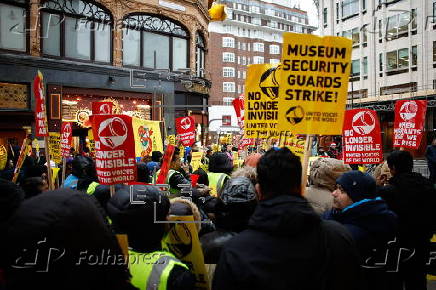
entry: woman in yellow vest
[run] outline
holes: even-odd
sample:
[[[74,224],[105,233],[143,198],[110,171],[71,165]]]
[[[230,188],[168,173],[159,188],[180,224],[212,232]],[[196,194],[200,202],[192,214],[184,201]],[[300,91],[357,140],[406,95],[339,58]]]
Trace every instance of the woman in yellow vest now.
[[[114,230],[120,234],[127,234],[129,246],[129,269],[132,276],[131,281],[132,285],[142,290],[190,289],[194,289],[195,283],[195,276],[189,271],[188,267],[179,260],[172,254],[161,249],[161,241],[165,233],[165,223],[156,223],[156,221],[164,222],[169,213],[170,203],[168,198],[160,193],[156,187],[143,185],[132,185],[129,191],[123,188],[112,197],[107,206],[108,211],[113,223]]]

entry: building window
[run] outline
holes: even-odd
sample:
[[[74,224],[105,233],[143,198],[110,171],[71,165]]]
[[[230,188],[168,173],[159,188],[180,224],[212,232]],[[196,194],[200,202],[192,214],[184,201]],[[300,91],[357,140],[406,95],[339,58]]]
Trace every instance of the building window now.
[[[264,57],[260,56],[254,56],[253,59],[253,64],[263,64],[264,62]]]
[[[242,50],[246,50],[246,43],[242,43]]]
[[[243,79],[246,79],[246,71],[243,71]]]
[[[222,118],[222,126],[231,126],[231,115],[223,115]]]
[[[237,72],[238,78],[239,80],[241,77],[241,71],[239,71]]]
[[[359,0],[346,0],[342,1],[342,19],[356,15],[359,13]]]
[[[408,25],[410,22],[410,12],[405,12],[400,14],[399,14],[389,17],[388,16],[388,20],[386,28],[386,39],[389,40],[395,39],[402,36],[407,36],[408,32]]]
[[[412,16],[411,23],[411,30],[414,31],[417,29],[417,13],[416,9],[412,9],[411,18]],[[433,13],[433,17],[436,17],[435,13],[434,15]],[[434,5],[436,3],[435,1]]]
[[[240,56],[238,56],[237,59],[237,64],[240,64]]]
[[[411,58],[412,62],[412,66],[417,66],[417,46],[412,46],[411,53],[412,53]]]
[[[379,71],[382,72],[383,72],[383,53],[380,53],[379,56]]]
[[[357,27],[352,29],[352,36],[353,46],[359,45],[360,41],[360,34],[359,27],[358,29]]]
[[[253,43],[253,51],[258,52],[264,52],[264,43]]]
[[[242,58],[242,65],[246,65],[246,58],[244,55]]]
[[[241,85],[238,85],[238,88],[237,93],[240,94],[241,94]]]
[[[189,68],[189,33],[187,29],[173,20],[161,16],[157,17],[152,15],[142,14],[133,14],[124,18],[123,23],[123,65],[145,67],[157,69],[169,69],[173,71],[183,68]]]
[[[351,74],[353,77],[358,76],[360,76],[360,60],[352,60],[352,65]]]
[[[4,3],[0,3],[0,49],[11,50],[25,52],[27,49],[27,36],[26,32],[27,22],[26,8],[27,6],[26,1],[22,0],[15,0],[8,4]]]
[[[323,8],[323,22],[324,26],[327,26],[328,21],[327,17],[328,13],[327,12],[327,8]]]
[[[269,46],[270,50],[270,54],[280,54],[280,47],[277,45],[271,45]]]
[[[90,2],[80,0],[76,0],[61,2],[51,0],[43,3],[42,18],[42,33],[41,37],[42,51],[44,55],[61,57],[106,63],[110,63],[112,51],[111,47],[112,39],[112,18],[109,12],[98,6]]]
[[[386,54],[387,60],[387,71],[392,71],[397,69],[401,69],[408,68],[409,64],[409,50],[408,48],[404,48],[402,49],[389,52]]]
[[[230,25],[224,25],[224,29],[225,33],[231,33],[232,31],[232,26]]]
[[[251,60],[250,57],[247,57],[247,65],[250,65],[251,64]]]
[[[247,43],[247,50],[250,51],[251,50],[251,46],[250,43]]]
[[[232,103],[234,99],[235,98],[228,97],[224,97],[223,100],[223,105],[227,106],[231,106],[233,105]]]
[[[368,24],[366,24],[362,27],[361,31],[362,35],[362,42],[364,46],[366,46],[368,41]]]
[[[196,34],[196,73],[197,77],[204,77],[205,61],[205,52],[206,50],[205,41],[202,35],[198,32]]]
[[[235,46],[235,39],[231,37],[223,37],[222,40],[222,47],[230,48],[234,48]]]
[[[270,59],[270,64],[276,64],[280,63],[280,60],[278,59]]]
[[[235,68],[229,67],[224,67],[223,70],[223,77],[235,77]]]
[[[235,54],[233,53],[227,52],[223,52],[223,62],[235,62]],[[238,58],[238,64],[239,62],[239,56]]]
[[[223,82],[223,92],[235,92],[235,83],[233,82]]]
[[[364,57],[362,63],[362,70],[363,76],[367,76],[368,74],[368,57]]]
[[[340,18],[340,14],[339,3],[336,3],[336,22],[338,23]]]
[[[436,62],[436,41],[433,41],[433,62]]]
[[[366,11],[366,0],[362,0],[362,10],[365,11]]]

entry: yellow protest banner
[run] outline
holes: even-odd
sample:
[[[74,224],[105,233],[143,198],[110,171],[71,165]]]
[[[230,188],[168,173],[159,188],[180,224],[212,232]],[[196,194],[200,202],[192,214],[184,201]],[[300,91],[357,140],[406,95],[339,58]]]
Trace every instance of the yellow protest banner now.
[[[6,146],[0,145],[0,170],[4,170],[5,166],[6,168],[8,153],[7,155],[7,151],[5,147]]]
[[[245,83],[246,89],[244,101],[244,138],[264,138],[271,136],[271,132],[276,132],[277,128],[279,105],[279,66],[271,64],[254,64],[248,66],[246,82]]]
[[[193,152],[191,153],[192,157],[191,162],[192,170],[195,171],[201,166],[201,161],[203,154],[203,152]]]
[[[92,130],[93,129],[89,129],[88,132],[88,144],[91,155],[94,156],[95,154],[95,141]]]
[[[185,151],[185,147],[182,145],[180,145],[179,148],[180,152],[180,156],[179,156],[181,159],[184,158]]]
[[[304,157],[305,149],[305,139],[298,138],[295,136],[291,134],[290,134],[279,140],[280,141],[279,146],[282,147],[286,147],[290,150],[301,159]]]
[[[188,266],[192,273],[195,273],[196,281],[195,289],[209,289],[208,278],[204,262],[204,258],[198,235],[197,229],[195,225],[193,216],[170,216],[168,221],[184,221],[184,223],[179,223],[173,224],[171,229],[162,241],[162,248],[174,254],[179,259]]]
[[[213,144],[212,147],[212,151],[215,153],[220,151],[220,146],[217,144]]]
[[[342,134],[342,130],[346,101],[348,93],[348,86],[351,63],[352,41],[346,38],[329,36],[321,37],[313,35],[289,33],[283,33],[284,39],[282,61],[280,72],[279,106],[278,127],[280,131],[290,131],[295,134],[309,134],[338,135]]]
[[[133,117],[132,120],[132,125],[134,133],[136,157],[141,157],[150,156],[153,151],[163,151],[163,147],[159,121],[153,121],[145,120]]]
[[[167,141],[167,145],[176,145],[176,139],[175,135],[168,135],[166,139]]]
[[[239,156],[238,152],[234,151],[232,152],[233,156],[233,166],[235,166],[239,167],[240,163],[239,165]]]
[[[62,161],[60,147],[60,133],[56,132],[49,132],[49,146],[50,160],[51,160],[57,164],[61,163]]]
[[[56,179],[58,178],[58,174],[60,170],[60,168],[54,167],[50,168],[52,169],[52,184],[56,184]]]

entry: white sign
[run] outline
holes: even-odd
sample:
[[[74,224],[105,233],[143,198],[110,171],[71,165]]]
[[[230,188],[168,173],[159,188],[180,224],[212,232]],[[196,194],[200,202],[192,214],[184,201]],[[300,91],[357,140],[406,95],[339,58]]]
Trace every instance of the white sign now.
[[[159,5],[164,7],[176,10],[182,11],[186,11],[186,8],[184,6],[171,2],[170,2],[159,0]]]

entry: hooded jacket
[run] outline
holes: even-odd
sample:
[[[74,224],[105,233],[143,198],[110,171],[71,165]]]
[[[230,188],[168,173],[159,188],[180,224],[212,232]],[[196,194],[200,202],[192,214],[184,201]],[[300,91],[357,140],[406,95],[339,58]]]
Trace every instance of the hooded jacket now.
[[[304,198],[290,195],[283,195],[261,201],[258,205],[249,222],[248,229],[242,232],[225,245],[218,264],[213,282],[213,289],[273,289],[277,290],[284,289],[316,289],[349,290],[358,289],[359,281],[359,272],[358,255],[350,235],[341,225],[330,221],[322,221],[309,204]]]

